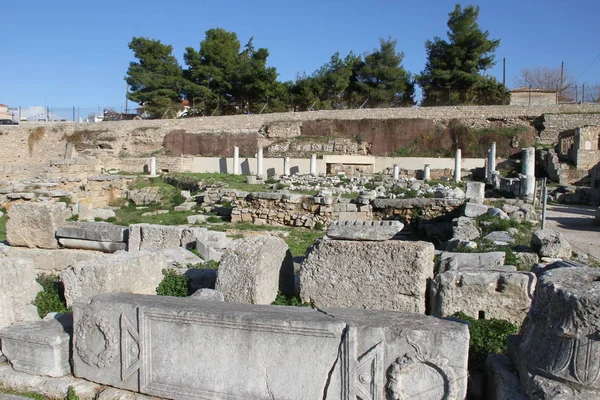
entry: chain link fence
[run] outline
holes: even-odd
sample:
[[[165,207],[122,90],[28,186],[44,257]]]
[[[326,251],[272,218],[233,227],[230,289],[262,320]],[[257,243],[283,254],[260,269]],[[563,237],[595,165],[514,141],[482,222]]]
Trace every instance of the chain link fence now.
[[[46,121],[63,122],[89,123],[98,122],[105,120],[130,120],[141,115],[144,110],[137,108],[130,108],[123,104],[110,106],[103,105],[89,106],[64,106],[60,107],[50,106],[26,106],[8,107],[8,114],[11,115],[13,121],[28,122]]]

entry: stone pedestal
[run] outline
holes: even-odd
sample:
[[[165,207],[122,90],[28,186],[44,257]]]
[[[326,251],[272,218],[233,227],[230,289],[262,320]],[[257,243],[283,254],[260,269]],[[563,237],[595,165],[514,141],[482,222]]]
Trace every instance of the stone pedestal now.
[[[258,147],[257,158],[257,175],[258,177],[262,177],[264,176],[263,165],[263,149],[261,146],[259,149]]]
[[[455,182],[460,182],[462,177],[462,173],[461,168],[462,170],[461,148],[456,150],[455,159],[454,178]]]
[[[316,154],[312,154],[310,160],[310,173],[311,175],[316,176],[317,174],[317,156]]]
[[[426,164],[424,165],[424,169],[423,180],[425,181],[429,181],[431,178],[430,168],[430,164]]]
[[[239,175],[240,173],[239,153],[239,148],[236,146],[234,146],[233,166],[233,174],[235,175]]]

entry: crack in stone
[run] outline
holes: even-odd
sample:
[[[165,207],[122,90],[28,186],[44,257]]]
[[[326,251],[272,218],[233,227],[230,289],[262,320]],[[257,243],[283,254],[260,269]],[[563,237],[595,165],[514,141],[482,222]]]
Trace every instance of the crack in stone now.
[[[338,348],[337,356],[328,374],[327,379],[323,392],[322,400],[327,400],[327,395],[328,389],[331,383],[331,379],[334,371],[341,357],[343,350],[344,343],[348,334],[349,326],[346,324],[343,330]],[[333,315],[325,313],[329,316],[335,318]],[[322,312],[324,311],[318,310]]]
[[[271,400],[276,400],[274,395],[270,387],[269,382],[268,374],[266,369],[265,367],[264,372],[266,387],[267,391]]]

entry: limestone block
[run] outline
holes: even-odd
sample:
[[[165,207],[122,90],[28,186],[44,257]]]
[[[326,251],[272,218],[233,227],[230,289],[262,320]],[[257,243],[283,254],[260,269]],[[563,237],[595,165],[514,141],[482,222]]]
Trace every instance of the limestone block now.
[[[511,337],[509,343],[509,354],[521,377],[521,382],[526,389],[530,398],[548,398],[585,399],[600,398],[600,358],[598,354],[600,350],[599,330],[600,320],[600,270],[595,268],[581,267],[563,267],[547,271],[539,277],[532,306],[518,336]]]
[[[2,342],[2,352],[7,358],[15,370],[35,375],[45,375],[55,377],[65,376],[71,373],[70,358],[70,344],[72,329],[72,314],[56,314],[41,321],[19,322],[0,330],[0,338]]]
[[[139,393],[134,392],[115,388],[111,387],[107,387],[100,393],[95,397],[95,400],[163,400],[157,397],[144,395]]]
[[[524,269],[529,270],[531,269],[533,265],[538,263],[539,262],[539,258],[537,254],[536,253],[522,252],[517,252],[515,253],[516,259],[516,263],[518,266],[522,266]]]
[[[187,217],[187,223],[190,224],[196,224],[204,222],[206,222],[209,216],[200,214],[201,215],[192,215]]]
[[[485,199],[485,183],[481,182],[467,182],[466,194],[465,195],[466,199],[474,203],[478,204],[482,204]]]
[[[474,218],[487,213],[489,206],[488,206],[481,204],[472,203],[468,202],[470,203],[466,203],[463,212],[464,216],[472,218]]]
[[[188,250],[184,248],[180,247],[175,248],[154,250],[148,250],[165,257],[167,261],[167,265],[165,265],[165,268],[169,267],[186,266],[189,264],[199,264],[203,263],[203,260],[195,254]]]
[[[35,299],[38,292],[42,290],[41,286],[36,282],[36,275],[34,269],[34,263],[30,260],[9,257],[5,258],[0,258],[0,287],[0,328],[6,327],[14,323],[24,321],[34,321],[39,320],[37,309],[32,303]]]
[[[94,208],[90,199],[86,198],[81,198],[77,204],[78,218],[79,221],[94,221]]]
[[[136,205],[144,205],[156,203],[160,203],[162,197],[159,192],[160,192],[160,187],[146,187],[139,189],[128,190],[126,194],[128,200],[130,200]]]
[[[184,227],[174,226],[148,225],[142,225],[142,240],[139,249],[142,250],[148,250],[170,248],[181,246],[181,238]]]
[[[194,210],[197,204],[194,202],[186,202],[174,207],[174,211],[177,212],[186,212]]]
[[[535,274],[526,272],[506,271],[490,269],[464,269],[453,271],[448,271],[437,275],[432,281],[431,292],[432,315],[443,317],[449,316],[457,312],[462,312],[474,318],[483,317],[487,319],[493,318],[507,320],[519,325],[522,322],[530,306],[535,286],[536,279]]]
[[[8,218],[6,225],[6,234],[8,243],[12,246],[21,246],[33,248],[58,249],[58,243],[55,237],[55,230],[71,216],[71,212],[64,203],[22,203],[13,205],[7,212]]]
[[[453,226],[453,239],[465,240],[470,241],[479,238],[481,235],[481,231],[479,227],[477,227],[474,220],[470,218],[464,217],[455,218],[452,222]]]
[[[570,245],[562,235],[558,232],[550,230],[538,230],[533,233],[531,241],[531,248],[541,256],[539,257],[545,257],[569,259],[573,253]]]
[[[467,325],[417,314],[367,310],[334,309],[316,310],[308,308],[251,305],[197,300],[192,298],[170,298],[119,293],[106,293],[95,297],[88,302],[79,302],[74,308],[75,329],[73,358],[75,375],[96,382],[163,398],[236,399],[412,399],[425,398],[464,399],[466,395],[467,361],[469,335]]]
[[[70,249],[90,250],[94,251],[98,251],[106,253],[113,253],[117,251],[126,250],[126,243],[120,242],[103,242],[99,241],[85,240],[65,238],[60,238],[59,243],[63,248]]]
[[[470,269],[485,268],[492,268],[504,265],[505,257],[505,252],[471,253],[464,253],[442,252],[440,256],[440,272],[443,272],[451,270]]]
[[[7,257],[11,257],[27,259],[33,261],[35,270],[39,272],[42,271],[46,272],[51,271],[61,271],[73,264],[80,261],[99,258],[105,256],[105,253],[94,251],[90,251],[67,249],[50,250],[42,249],[35,249],[7,246],[0,244],[0,256],[3,255]]]
[[[334,221],[329,224],[327,230],[327,236],[332,239],[349,240],[376,241],[391,240],[397,233],[401,231],[404,226],[400,221]]]
[[[312,302],[321,307],[347,307],[418,312],[425,313],[425,292],[428,279],[432,278],[434,265],[434,245],[428,242],[396,241],[373,242],[332,240],[321,239],[314,244],[300,269],[301,297],[304,302]]]
[[[144,251],[134,253],[120,252],[98,260],[89,260],[76,263],[61,273],[60,278],[64,285],[66,302],[70,306],[79,298],[92,296],[99,293],[110,292],[124,292],[146,294],[155,294],[157,286],[163,279],[162,269],[166,267],[168,263],[166,256],[157,252]]]
[[[201,300],[224,301],[224,297],[222,293],[217,290],[205,288],[201,289],[199,289],[193,293],[190,297],[200,300]]]
[[[114,210],[101,208],[98,208],[93,210],[93,219],[97,219],[96,218],[104,220],[116,217],[116,214]]]
[[[520,382],[508,357],[498,354],[490,354],[486,360],[487,382],[486,388],[487,392],[485,398],[489,400],[528,400],[526,393]]]
[[[499,208],[498,208],[493,207],[488,209],[488,215],[493,216],[499,217],[501,219],[506,220],[510,218],[504,211]]]
[[[60,238],[68,238],[106,242],[127,242],[128,238],[128,227],[101,222],[79,222],[75,223],[71,222],[58,227],[55,235]]]
[[[492,242],[497,245],[502,246],[504,246],[512,243],[515,241],[513,237],[506,231],[494,231],[485,236],[484,239],[486,239]]]
[[[222,256],[217,276],[216,289],[222,292],[226,301],[233,302],[256,304],[270,304],[275,300],[278,289],[287,294],[293,294],[294,277],[293,260],[287,244],[282,238],[266,235],[258,235],[244,238],[240,240]]]

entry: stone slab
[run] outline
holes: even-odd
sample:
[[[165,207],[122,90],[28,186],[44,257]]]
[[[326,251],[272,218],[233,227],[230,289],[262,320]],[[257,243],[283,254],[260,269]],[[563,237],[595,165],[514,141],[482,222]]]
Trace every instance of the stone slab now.
[[[485,183],[481,182],[466,182],[466,191],[465,196],[468,201],[478,204],[483,204],[485,197]]]
[[[17,322],[26,321],[34,321],[39,320],[39,316],[37,312],[37,308],[32,304],[38,293],[42,288],[36,281],[36,276],[33,262],[27,259],[13,258],[0,258],[0,302],[0,328],[5,327]]]
[[[473,203],[469,202],[464,205],[463,215],[467,217],[473,218],[486,214],[489,208],[489,206],[481,204]]]
[[[14,205],[7,211],[8,219],[6,225],[6,234],[8,243],[13,246],[20,246],[33,248],[56,249],[59,247],[55,235],[55,230],[71,216],[71,212],[64,203],[23,203]]]
[[[72,314],[60,314],[41,321],[24,322],[16,323],[0,330],[0,338],[2,342],[2,352],[7,358],[15,370],[35,375],[43,375],[55,377],[65,376],[71,373],[70,358],[70,344],[72,329]]]
[[[425,393],[431,398],[462,399],[466,396],[467,360],[469,335],[467,325],[416,314],[366,310],[332,309],[319,310],[295,307],[265,306],[117,293],[106,293],[74,306],[75,332],[73,358],[75,375],[96,382],[155,396],[180,399],[189,398],[212,400],[253,399],[349,399],[422,398]]]
[[[393,240],[380,242],[334,240],[322,239],[315,242],[300,269],[301,297],[304,302],[312,302],[321,307],[336,307],[363,308],[417,312],[425,313],[425,292],[428,279],[433,278],[434,259],[434,247],[432,243]]]
[[[499,245],[505,245],[513,243],[516,240],[506,231],[494,231],[485,236],[484,239],[486,239],[493,242],[494,244]]]
[[[327,230],[327,236],[332,239],[345,240],[376,241],[391,240],[397,233],[401,231],[404,226],[400,221],[334,221],[329,224]]]
[[[129,231],[128,227],[121,226],[107,223],[97,222],[80,222],[76,223],[68,223],[61,226],[56,230],[56,236],[59,238],[67,238],[103,242],[127,242]]]
[[[0,243],[0,256],[20,258],[32,260],[34,264],[34,269],[39,272],[57,271],[61,271],[67,268],[76,262],[104,257],[107,254],[96,251],[92,251],[68,249],[59,249],[53,250],[28,248],[7,246]]]
[[[505,257],[505,252],[465,253],[442,252],[440,256],[440,272],[444,272],[450,270],[456,270],[474,268],[492,268],[502,266],[504,265]]]
[[[106,253],[113,253],[119,251],[126,250],[127,244],[123,242],[111,242],[99,241],[87,240],[64,238],[59,238],[59,244],[63,247],[69,249],[76,249],[85,250],[98,251]]]

